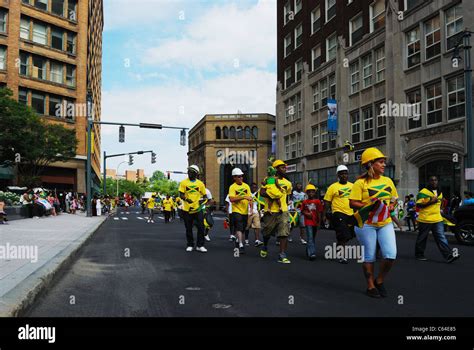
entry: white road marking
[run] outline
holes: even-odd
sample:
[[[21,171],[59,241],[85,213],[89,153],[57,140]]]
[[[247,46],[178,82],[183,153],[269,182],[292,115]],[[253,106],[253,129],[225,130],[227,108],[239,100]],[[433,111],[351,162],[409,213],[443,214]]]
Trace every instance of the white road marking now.
[[[114,217],[114,220],[120,220],[118,217]]]
[[[141,217],[136,217],[140,220],[145,220]]]
[[[128,218],[126,217],[122,217],[122,220],[128,220]]]

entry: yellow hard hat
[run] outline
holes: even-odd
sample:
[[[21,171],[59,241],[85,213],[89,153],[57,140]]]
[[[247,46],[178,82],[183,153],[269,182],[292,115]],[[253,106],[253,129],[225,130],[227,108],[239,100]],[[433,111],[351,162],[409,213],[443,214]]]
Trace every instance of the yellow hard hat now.
[[[314,190],[317,191],[317,188],[312,184],[308,184],[305,189],[305,193],[306,192],[310,190]]]
[[[272,165],[273,168],[277,168],[279,166],[284,165],[286,165],[284,166],[288,165],[281,160],[275,160]]]
[[[367,149],[362,153],[361,160],[361,164],[364,165],[370,162],[380,158],[386,158],[386,157],[379,149],[375,148],[372,147]]]

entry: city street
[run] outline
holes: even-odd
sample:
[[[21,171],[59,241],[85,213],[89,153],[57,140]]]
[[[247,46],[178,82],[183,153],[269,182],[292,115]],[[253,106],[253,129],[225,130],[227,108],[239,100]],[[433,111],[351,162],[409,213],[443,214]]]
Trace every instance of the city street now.
[[[78,258],[56,281],[25,315],[30,317],[113,316],[123,317],[216,316],[297,316],[330,317],[359,316],[448,317],[473,316],[474,304],[472,296],[473,285],[472,277],[474,262],[473,247],[453,245],[461,252],[461,259],[452,264],[444,264],[433,240],[429,240],[426,255],[430,260],[426,262],[416,261],[413,256],[415,235],[407,233],[398,234],[398,259],[386,283],[389,294],[387,299],[372,299],[365,296],[365,285],[361,267],[355,260],[346,266],[324,258],[324,247],[334,243],[334,231],[323,231],[318,234],[317,245],[318,259],[313,262],[307,261],[295,229],[289,251],[292,265],[277,264],[277,248],[273,240],[270,246],[270,254],[266,261],[259,257],[258,249],[252,246],[248,247],[245,255],[237,258],[233,255],[233,246],[228,240],[228,233],[223,227],[223,217],[216,216],[211,242],[207,243],[208,253],[185,252],[184,224],[178,220],[166,225],[161,214],[157,216],[155,224],[146,224],[146,217],[133,208],[130,214],[122,213],[107,220],[84,247]]]

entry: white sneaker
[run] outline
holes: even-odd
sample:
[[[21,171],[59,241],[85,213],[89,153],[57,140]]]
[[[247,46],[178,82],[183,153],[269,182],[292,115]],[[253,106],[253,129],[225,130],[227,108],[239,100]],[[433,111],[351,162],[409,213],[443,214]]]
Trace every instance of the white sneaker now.
[[[196,250],[200,252],[205,253],[207,252],[207,249],[204,247],[197,247]]]
[[[211,241],[210,237],[207,235],[204,237],[206,241]]]
[[[155,221],[153,220],[151,220],[151,223],[155,223]]]
[[[301,243],[302,245],[306,245],[308,243],[303,239],[301,239]]]
[[[186,252],[192,252],[193,251],[193,247],[187,247],[186,250]]]
[[[235,237],[237,236],[231,235],[230,236],[229,241],[236,241],[237,238]]]
[[[249,246],[249,240],[245,240],[245,245],[248,246]]]

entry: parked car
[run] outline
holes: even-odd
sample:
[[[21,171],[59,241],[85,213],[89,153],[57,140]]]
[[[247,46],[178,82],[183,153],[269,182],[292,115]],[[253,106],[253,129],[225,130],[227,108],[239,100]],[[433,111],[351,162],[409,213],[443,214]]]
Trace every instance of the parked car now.
[[[459,243],[467,245],[474,245],[474,205],[463,205],[455,210],[453,215],[456,220],[456,225],[454,229],[455,236]]]

